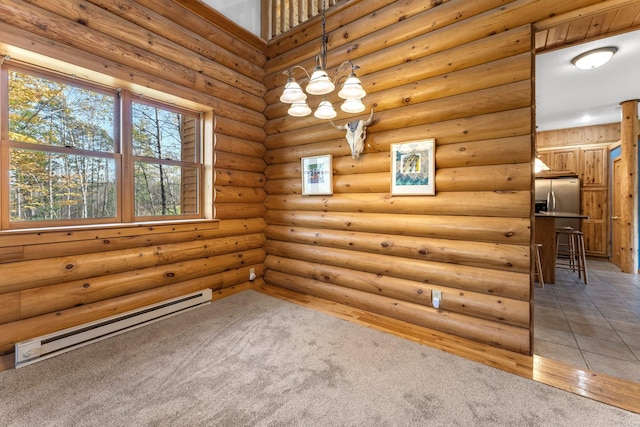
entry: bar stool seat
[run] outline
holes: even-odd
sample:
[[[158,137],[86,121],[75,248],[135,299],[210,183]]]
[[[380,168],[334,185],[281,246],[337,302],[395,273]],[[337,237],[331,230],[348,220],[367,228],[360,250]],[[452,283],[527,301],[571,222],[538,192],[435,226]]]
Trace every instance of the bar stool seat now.
[[[578,271],[578,277],[583,279],[586,286],[587,282],[586,257],[584,246],[584,237],[582,232],[569,227],[556,228],[556,268],[565,269],[570,270],[574,272]],[[561,236],[566,236],[567,240],[566,245],[560,242]]]

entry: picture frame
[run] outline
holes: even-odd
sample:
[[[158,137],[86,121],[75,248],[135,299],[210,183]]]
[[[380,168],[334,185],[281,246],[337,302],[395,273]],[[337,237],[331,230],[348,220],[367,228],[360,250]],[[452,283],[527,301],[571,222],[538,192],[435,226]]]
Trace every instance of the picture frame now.
[[[302,190],[302,195],[333,195],[333,180],[332,155],[322,155],[320,156],[305,157],[301,158]]]
[[[391,144],[391,195],[435,195],[435,138],[424,139],[408,142]]]

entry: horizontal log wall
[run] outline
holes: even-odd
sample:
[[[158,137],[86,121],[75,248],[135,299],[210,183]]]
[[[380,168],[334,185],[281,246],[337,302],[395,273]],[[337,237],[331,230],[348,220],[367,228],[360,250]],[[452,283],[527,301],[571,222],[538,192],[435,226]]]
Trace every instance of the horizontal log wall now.
[[[417,1],[387,2],[351,1],[342,11],[327,15],[328,67],[333,69],[346,60],[353,60],[368,94],[363,100],[366,106],[375,108],[375,122],[369,127],[364,152],[357,161],[351,158],[343,133],[311,116],[303,118],[290,118],[278,98],[286,79],[282,72],[296,63],[311,68],[319,47],[317,38],[304,38],[313,31],[314,21],[271,41],[267,49],[266,78],[266,179],[266,282],[526,354],[531,353],[531,262],[533,123],[533,67],[532,22],[590,4],[596,1],[510,1],[504,0],[429,2]],[[436,140],[436,196],[391,196],[390,144],[434,137]],[[333,154],[334,192],[331,196],[301,196],[300,157]],[[432,308],[431,291],[442,291],[441,308]],[[341,124],[354,119],[340,112],[335,121]],[[328,99],[338,106],[339,99],[332,93]]]
[[[192,11],[176,3],[147,0],[90,0],[64,1],[32,0],[1,2],[0,7],[0,54],[10,54],[12,59],[32,62],[40,55],[60,60],[37,64],[67,72],[75,66],[82,67],[78,77],[92,78],[93,72],[110,76],[119,85],[150,96],[166,95],[207,113],[208,146],[204,150],[211,178],[204,186],[213,189],[214,205],[204,207],[212,221],[198,221],[165,225],[129,226],[10,232],[0,232],[0,354],[11,351],[14,342],[143,306],[175,296],[205,288],[222,293],[249,286],[249,269],[254,267],[258,283],[262,282],[265,255],[264,216],[264,130],[264,44],[246,43],[202,17],[202,8]]]

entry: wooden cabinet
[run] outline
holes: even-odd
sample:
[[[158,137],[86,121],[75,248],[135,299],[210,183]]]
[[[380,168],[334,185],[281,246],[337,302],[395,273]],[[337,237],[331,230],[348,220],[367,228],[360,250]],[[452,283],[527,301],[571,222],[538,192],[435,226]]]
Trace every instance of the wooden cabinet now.
[[[552,169],[548,173],[553,175],[574,174],[579,176],[581,183],[581,213],[590,218],[582,221],[582,230],[584,234],[585,248],[586,254],[592,256],[609,257],[609,233],[608,218],[609,204],[608,163],[609,148],[605,145],[586,145],[577,147],[546,148],[538,151],[539,158]]]
[[[578,174],[579,151],[576,147],[572,149],[559,149],[547,150],[539,152],[539,156],[542,161],[550,167],[551,171],[558,173],[574,174]]]
[[[608,147],[594,147],[592,148],[580,148],[579,157],[579,174],[583,187],[607,187],[608,179],[607,180],[608,164]]]

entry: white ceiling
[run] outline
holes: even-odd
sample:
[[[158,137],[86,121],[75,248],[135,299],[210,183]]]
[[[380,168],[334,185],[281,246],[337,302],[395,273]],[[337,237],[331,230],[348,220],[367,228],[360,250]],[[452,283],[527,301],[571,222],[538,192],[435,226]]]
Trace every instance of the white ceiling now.
[[[640,30],[562,49],[536,55],[536,126],[539,131],[569,128],[616,122],[621,122],[621,102],[634,99],[640,99]],[[570,62],[574,57],[586,51],[604,46],[613,46],[619,49],[609,62],[600,68],[589,70],[579,70]]]

